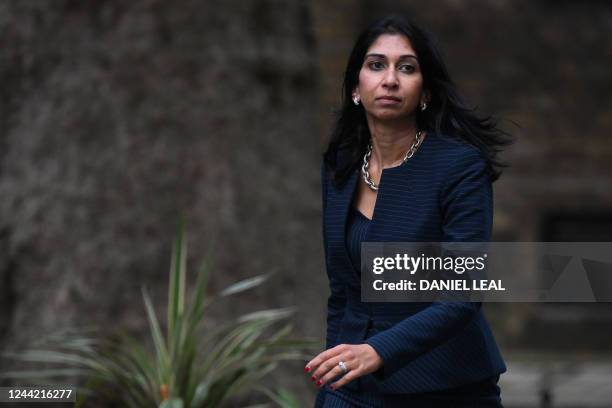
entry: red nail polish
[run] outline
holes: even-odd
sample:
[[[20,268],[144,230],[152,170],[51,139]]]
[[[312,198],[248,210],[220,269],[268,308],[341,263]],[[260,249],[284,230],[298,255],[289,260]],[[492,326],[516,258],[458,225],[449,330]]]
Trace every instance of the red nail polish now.
[[[316,379],[317,378],[313,375],[312,377],[311,375],[311,381],[315,381]]]
[[[316,385],[319,386],[323,383],[319,380],[320,381],[317,381]]]
[[[304,368],[304,372],[307,373],[311,370],[311,368],[307,366]]]

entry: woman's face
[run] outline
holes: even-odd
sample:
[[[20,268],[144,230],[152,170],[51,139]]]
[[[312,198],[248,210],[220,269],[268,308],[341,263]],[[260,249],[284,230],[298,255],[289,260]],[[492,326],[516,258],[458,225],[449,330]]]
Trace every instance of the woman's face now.
[[[359,75],[359,83],[353,92],[353,96],[358,96],[368,116],[381,120],[388,120],[407,119],[414,115],[421,102],[427,100],[422,88],[423,79],[416,54],[407,38],[399,34],[381,34],[372,44],[366,53]]]

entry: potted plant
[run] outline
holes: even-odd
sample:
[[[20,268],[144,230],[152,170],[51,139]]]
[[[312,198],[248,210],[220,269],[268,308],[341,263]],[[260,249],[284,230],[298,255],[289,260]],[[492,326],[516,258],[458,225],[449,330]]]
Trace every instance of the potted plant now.
[[[126,333],[103,337],[90,334],[84,330],[65,330],[50,336],[33,348],[16,353],[3,353],[6,357],[32,363],[44,363],[47,368],[30,371],[19,371],[2,374],[6,378],[45,381],[60,377],[68,378],[76,376],[87,379],[84,386],[77,388],[77,406],[81,406],[92,396],[102,397],[121,407],[199,408],[224,406],[232,396],[244,390],[259,391],[281,407],[298,407],[295,397],[286,390],[274,390],[261,384],[260,379],[274,369],[281,360],[308,359],[300,350],[320,345],[310,339],[294,339],[289,337],[292,327],[288,319],[294,311],[290,309],[277,309],[261,310],[244,315],[209,330],[203,328],[205,313],[211,304],[221,298],[235,295],[262,284],[270,276],[260,275],[233,284],[215,296],[206,295],[209,268],[203,267],[198,274],[195,286],[188,300],[186,293],[186,263],[187,253],[184,229],[181,223],[173,248],[170,272],[166,324],[166,331],[163,331],[148,292],[143,288],[142,294],[153,347],[148,347]],[[48,364],[60,364],[59,368],[48,368]]]

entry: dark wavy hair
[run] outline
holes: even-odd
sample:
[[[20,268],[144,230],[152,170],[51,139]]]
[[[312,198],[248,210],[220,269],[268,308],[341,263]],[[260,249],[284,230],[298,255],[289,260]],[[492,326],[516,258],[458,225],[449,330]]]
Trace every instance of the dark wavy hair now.
[[[352,92],[358,84],[360,71],[367,51],[373,42],[382,34],[399,34],[407,37],[417,55],[423,77],[423,90],[429,92],[431,98],[425,111],[417,110],[417,128],[462,140],[478,148],[486,160],[492,181],[498,180],[502,168],[507,166],[498,160],[497,156],[503,147],[512,143],[512,136],[498,128],[498,120],[490,116],[478,116],[473,108],[469,107],[459,93],[448,72],[440,52],[430,35],[407,18],[397,15],[390,15],[374,22],[361,33],[351,52],[345,72],[342,90],[342,106],[336,113],[337,117],[330,141],[324,156],[325,163],[331,168],[335,185],[341,185],[346,181],[354,169],[359,167],[370,138],[365,112],[362,105],[355,106],[352,102]],[[349,158],[338,167],[337,156],[339,150],[345,150]]]

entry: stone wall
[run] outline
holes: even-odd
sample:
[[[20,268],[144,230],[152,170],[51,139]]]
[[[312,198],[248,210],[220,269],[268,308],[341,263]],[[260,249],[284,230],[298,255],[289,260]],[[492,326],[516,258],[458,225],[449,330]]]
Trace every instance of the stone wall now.
[[[121,327],[146,336],[146,323],[140,291],[141,285],[148,285],[161,311],[165,303],[171,244],[181,212],[188,218],[190,266],[194,273],[209,249],[214,246],[213,292],[239,279],[269,272],[277,273],[268,285],[245,296],[210,318],[219,321],[256,308],[298,306],[297,334],[323,338],[324,299],[319,295],[326,287],[320,236],[319,137],[316,124],[317,82],[314,43],[307,5],[297,1],[222,2],[112,1],[14,1],[0,4],[0,111],[0,292],[0,348],[14,350],[60,327],[98,325],[110,331]],[[279,381],[295,382],[303,378],[279,375]],[[290,369],[301,373],[301,362]]]

